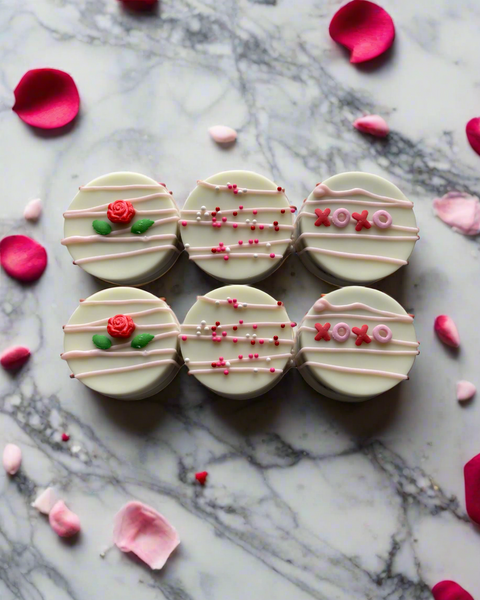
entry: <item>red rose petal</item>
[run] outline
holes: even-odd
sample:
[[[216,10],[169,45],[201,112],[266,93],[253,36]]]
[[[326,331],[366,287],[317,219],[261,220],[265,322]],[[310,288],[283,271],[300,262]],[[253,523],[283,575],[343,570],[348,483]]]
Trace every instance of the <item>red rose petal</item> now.
[[[344,46],[351,51],[350,63],[360,63],[370,60],[380,55],[390,48],[395,38],[395,29],[393,21],[389,14],[381,7],[366,0],[353,0],[337,11],[330,24],[329,33],[333,40]]]
[[[13,109],[24,122],[32,126],[44,129],[52,129],[64,126],[72,121],[78,115],[80,100],[78,90],[74,81],[70,75],[62,71],[48,68],[29,70],[21,79],[14,91],[15,101]]]
[[[480,525],[480,454],[478,454],[467,463],[464,468],[465,489],[466,507],[467,512],[471,520]]]
[[[2,239],[0,243],[0,262],[7,274],[14,278],[24,282],[31,282],[37,280],[43,273],[47,265],[47,254],[45,248],[34,240],[26,236],[20,235],[12,235]]]
[[[129,10],[140,11],[151,10],[153,6],[157,5],[157,0],[118,0],[123,6]]]
[[[195,477],[196,479],[202,486],[205,485],[208,474],[209,473],[205,471],[203,472],[199,472],[195,474]]]
[[[432,589],[432,594],[435,600],[474,600],[470,593],[469,593],[463,588],[458,584],[452,581],[445,580],[438,583]]]
[[[467,123],[466,128],[466,133],[469,143],[476,153],[480,155],[480,117],[478,118],[473,118]]]
[[[16,370],[22,367],[28,360],[31,354],[29,348],[18,346],[8,348],[1,354],[0,359],[0,363],[3,368],[7,370]]]

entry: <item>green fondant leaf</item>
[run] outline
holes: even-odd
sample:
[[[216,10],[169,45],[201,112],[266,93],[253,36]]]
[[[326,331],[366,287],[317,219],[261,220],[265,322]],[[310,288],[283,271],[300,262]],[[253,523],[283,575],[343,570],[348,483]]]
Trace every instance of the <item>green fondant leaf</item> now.
[[[112,229],[111,225],[108,222],[99,220],[94,220],[92,224],[93,228],[98,234],[103,235],[107,235],[111,233]]]
[[[147,345],[154,339],[154,335],[148,333],[144,333],[136,336],[134,338],[131,343],[131,346],[134,348],[139,349],[143,348]]]
[[[154,221],[149,219],[142,219],[138,221],[137,221],[133,224],[131,228],[131,232],[135,234],[140,234],[146,232],[154,223]]]
[[[107,336],[103,335],[102,335],[97,334],[93,335],[92,340],[96,347],[103,350],[107,350],[112,346],[112,342]]]

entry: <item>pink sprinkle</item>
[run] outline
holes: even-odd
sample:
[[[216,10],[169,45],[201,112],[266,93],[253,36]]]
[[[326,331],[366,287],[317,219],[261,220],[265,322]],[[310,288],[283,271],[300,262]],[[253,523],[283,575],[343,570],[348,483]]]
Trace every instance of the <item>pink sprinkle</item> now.
[[[254,358],[258,358],[259,356],[258,352],[257,354],[256,352],[254,355]]]
[[[264,229],[264,225],[262,224],[260,224],[259,227],[260,230],[263,230]]]
[[[254,208],[252,212],[255,216],[257,214],[257,210],[255,209]]]
[[[227,332],[225,331],[223,331],[222,334],[223,337],[227,336]]]
[[[237,187],[237,184],[233,184],[233,188],[236,189],[237,189],[238,185]]]
[[[296,211],[295,207],[291,207],[290,209],[291,213],[295,213],[295,209]]]
[[[460,339],[458,331],[456,326],[453,320],[449,316],[445,315],[439,315],[435,320],[434,324],[434,328],[437,334],[441,341],[447,345],[457,348],[460,346]]]
[[[69,441],[70,437],[70,435],[64,432],[61,437],[62,437],[62,441],[67,442],[65,441]]]
[[[209,473],[205,471],[203,472],[199,472],[195,474],[195,478],[202,486],[205,485],[208,474]]]
[[[232,189],[232,185],[230,184],[227,185],[228,189]]]
[[[275,368],[273,367],[271,367],[270,370],[270,372],[274,373],[275,372]]]
[[[243,240],[239,240],[238,243],[239,245],[243,245]]]
[[[237,223],[233,223],[233,227],[235,230],[238,226],[238,224]]]
[[[258,325],[257,324],[253,324],[253,329],[257,329]]]
[[[182,226],[186,227],[187,225],[187,221],[183,220],[185,221],[182,221]]]
[[[232,299],[234,303],[237,303],[237,299],[235,298]]]
[[[234,342],[232,343],[237,343],[238,342],[238,338],[234,337],[232,341]]]
[[[252,245],[253,243],[253,239],[249,239],[249,244]]]
[[[229,256],[228,255],[224,255],[224,260],[227,261],[229,260]]]
[[[226,368],[224,371],[224,375],[228,375],[229,373],[229,372]]]
[[[296,323],[293,322],[290,324],[292,328],[296,326]]]
[[[224,243],[223,242],[219,242],[219,246],[222,247],[224,246]]]
[[[233,129],[227,126],[222,125],[218,125],[209,128],[208,132],[214,141],[220,144],[227,144],[232,143],[236,140],[237,136],[237,132]]]
[[[260,345],[264,344],[264,340],[262,339],[260,339],[259,342],[259,344],[262,344]]]
[[[187,340],[187,336],[186,335],[182,335],[182,340],[185,341]]]
[[[258,239],[254,239],[254,243],[257,244],[259,243],[259,240]]]
[[[456,387],[457,401],[462,402],[470,399],[476,394],[476,388],[474,384],[470,382],[465,380],[457,381]]]
[[[243,208],[243,205],[240,205],[239,208],[241,210],[243,210],[244,206]]]
[[[248,357],[249,355],[249,359],[253,359],[253,354],[249,354]]]
[[[226,222],[227,221],[227,217],[223,216],[225,217],[222,217],[222,222]]]
[[[270,258],[275,258],[275,254],[274,253],[270,253]]]
[[[230,304],[232,304],[232,300],[230,297],[228,300],[229,305]]]
[[[233,192],[234,194],[238,194],[238,189],[234,189]]]
[[[221,362],[224,361],[224,357],[219,357],[219,361]]]
[[[239,324],[243,324],[244,323],[243,319],[240,319],[239,322]]]
[[[243,359],[243,355],[241,354],[239,354],[238,357],[240,360]]]

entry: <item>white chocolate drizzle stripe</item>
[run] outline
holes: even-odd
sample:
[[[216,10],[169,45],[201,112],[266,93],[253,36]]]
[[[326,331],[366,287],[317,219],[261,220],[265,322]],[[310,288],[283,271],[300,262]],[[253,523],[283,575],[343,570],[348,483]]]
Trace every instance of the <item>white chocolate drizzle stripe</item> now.
[[[63,328],[64,333],[94,332],[99,332],[107,330],[107,326],[80,326],[74,329],[70,329],[71,325],[66,325],[64,329]],[[144,325],[136,325],[136,330],[143,331],[150,331],[164,329],[164,324],[146,324]],[[167,337],[178,336],[178,329],[174,331],[159,334],[158,340],[160,337]],[[171,325],[177,325],[172,323]]]
[[[89,371],[81,373],[75,375],[71,375],[71,377],[79,380],[84,378],[93,376],[102,375],[114,374],[146,369],[155,367],[166,364],[172,364],[177,365],[179,368],[180,366],[176,360],[170,359],[163,359],[161,360],[148,362],[135,365],[128,366],[94,371]]]
[[[162,312],[167,312],[172,313],[173,311],[168,307],[156,307],[141,311],[130,313],[125,313],[125,316],[136,317],[141,317]],[[98,320],[84,323],[80,324],[76,324],[66,325],[65,328],[76,329],[74,328],[85,326],[89,326],[107,324],[109,319],[109,317]],[[168,326],[175,325],[172,323],[165,323],[161,324],[163,329]]]
[[[111,357],[120,358],[157,355],[168,354],[177,352],[175,348],[163,348],[165,349],[141,350],[135,350],[119,352],[95,349],[83,351],[70,351],[62,353],[61,358],[64,360],[93,357]]]
[[[297,356],[302,352],[308,351],[309,352],[342,353],[378,354],[395,355],[401,356],[412,355],[418,355],[420,351],[416,350],[406,350],[392,351],[380,349],[376,349],[350,348],[338,348],[334,347],[330,348],[326,347],[302,347]]]
[[[246,342],[251,343],[251,341],[255,341],[260,346],[274,343],[273,338],[270,342],[270,338],[258,338],[235,336],[221,336],[221,341],[233,341],[234,338],[239,342]],[[202,335],[198,336],[193,334],[178,334],[179,338],[183,339],[185,337],[188,339],[203,341],[213,341],[211,335]],[[294,340],[280,339],[274,341],[283,344],[294,345]],[[265,344],[260,344],[259,339],[263,339]],[[220,343],[219,341],[214,343]]]
[[[162,222],[170,222],[179,220],[179,212],[173,208],[171,209],[145,210],[136,210],[136,215],[138,216],[157,215],[175,213],[177,216],[163,219]],[[72,214],[69,212],[64,213],[64,219],[75,219],[95,217],[105,217],[108,213],[104,211],[90,211],[88,212]]]
[[[270,309],[277,308],[275,309],[284,308],[283,304],[261,304],[247,303],[238,301],[238,308],[245,308],[266,309]],[[203,300],[210,303],[221,305],[229,305],[233,307],[233,303],[229,303],[227,299],[218,299],[205,296],[197,296],[197,300]]]
[[[147,304],[161,302],[160,298],[156,299],[136,299],[114,300],[95,300],[81,299],[80,302],[83,305],[113,305],[136,304]],[[168,306],[163,308],[169,308]]]
[[[239,363],[248,364],[253,364],[259,361],[265,361],[268,359],[272,360],[279,359],[292,358],[292,353],[285,353],[283,354],[272,355],[266,356],[260,356],[256,358],[251,359],[247,356],[242,359],[236,358],[230,359],[226,359],[226,362],[233,364]],[[198,366],[205,365],[210,365],[213,361],[189,361],[187,364],[188,367],[192,365]],[[215,368],[221,369],[224,368],[229,368],[225,365],[221,365]]]
[[[216,368],[204,369],[199,369],[189,370],[187,374],[192,375],[212,374],[217,373],[225,375],[224,371],[226,370],[230,374],[250,372],[255,373],[269,373],[273,375],[277,373],[283,373],[283,369],[276,368],[273,372],[271,368],[263,367],[246,367],[242,368],[236,367],[229,367],[225,368],[223,367]]]
[[[419,344],[419,342],[414,342],[402,340],[391,339],[388,343],[390,344],[394,344],[406,346],[414,347],[418,348]],[[317,329],[301,325],[303,326],[299,327],[298,332],[306,331],[308,332],[317,333]],[[352,332],[351,331],[350,337],[356,337],[356,335]],[[328,332],[331,333],[331,330]]]
[[[170,194],[162,193],[156,193],[143,196],[133,198],[129,198],[128,201],[133,204],[154,199],[160,197],[169,197],[171,198]],[[112,202],[108,203],[83,209],[69,210],[64,214],[73,214],[92,211],[100,210],[104,209],[108,209],[108,207]]]
[[[242,244],[228,244],[229,249],[236,248],[253,248],[270,245],[291,244],[293,240],[289,239],[274,240],[264,241],[253,244],[249,244],[247,241]],[[209,251],[214,246],[198,246],[194,247],[190,246],[187,248],[189,252],[204,251]]]
[[[410,236],[394,235],[390,236],[390,235],[365,234],[357,233],[307,233],[302,234],[297,238],[297,242],[304,238],[326,238],[335,239],[339,238],[350,239],[364,239],[376,241],[410,241],[417,241],[420,237],[417,235]]]
[[[380,202],[364,200],[355,200],[347,198],[341,199],[335,199],[331,199],[311,200],[306,200],[303,204],[317,205],[326,204],[349,204],[370,206],[381,207],[392,207],[410,209],[408,208],[413,208],[413,202],[409,201],[394,200],[393,198],[391,202]]]
[[[409,379],[407,375],[386,371],[346,367],[311,361],[307,361],[297,368],[301,369],[307,366],[322,368],[328,370],[336,371],[346,373],[370,376],[377,376],[401,380],[405,380]]]
[[[408,232],[417,233],[419,232],[419,228],[415,227],[404,226],[396,225],[392,224],[388,229]],[[317,219],[318,218],[316,214],[303,211],[301,211],[297,219],[297,221],[303,216],[309,217]],[[368,221],[371,225],[375,227],[374,221]],[[355,223],[351,223],[351,225],[355,225]]]
[[[335,312],[353,310],[364,310],[378,315],[387,316],[404,319],[407,322],[412,322],[413,316],[405,314],[405,315],[400,314],[375,308],[361,302],[357,302],[346,304],[335,305],[330,303],[326,298],[320,298],[314,305],[314,310],[318,313],[320,313],[327,309]]]
[[[407,315],[398,315],[398,317],[384,317],[378,316],[366,315],[347,313],[322,313],[320,318],[318,315],[310,314],[305,315],[304,319],[316,319],[318,322],[319,318],[325,319],[332,318],[352,318],[360,320],[365,320],[383,322],[403,322],[410,323],[414,321],[410,316],[408,322],[404,317]]]
[[[86,192],[107,191],[114,191],[133,190],[140,189],[138,190],[149,189],[165,189],[164,186],[153,184],[134,184],[130,185],[122,185],[114,186],[116,185],[108,186],[80,186],[78,190]],[[165,193],[165,195],[171,195],[166,193]]]
[[[231,221],[221,222],[221,226],[227,226],[231,227],[236,226],[235,228],[251,228],[252,223],[241,222]],[[185,220],[179,219],[180,223],[186,222],[188,226],[189,225],[204,226],[208,226],[213,228],[212,221],[207,221]],[[270,231],[275,227],[271,224],[265,223],[255,223],[255,227],[261,231]],[[279,224],[277,227],[281,230],[291,230],[295,229],[293,225],[285,225]],[[263,230],[258,226],[263,225]]]
[[[331,196],[334,198],[347,198],[350,196],[358,195],[365,196],[381,201],[393,203],[405,203],[413,206],[412,202],[408,200],[397,199],[387,196],[377,194],[361,188],[354,188],[347,190],[336,191],[331,189],[323,183],[319,183],[313,191],[314,196],[318,197]]]
[[[189,255],[190,260],[224,259],[225,255],[231,258],[257,258],[259,259],[264,258],[268,258],[272,260],[285,257],[281,254],[277,254],[273,257],[268,253],[253,253],[249,252],[243,253],[222,252],[218,253],[214,253],[202,255]]]
[[[256,325],[259,327],[267,326],[270,327],[279,327],[283,324],[280,322],[255,322],[245,323],[245,322],[241,324],[237,323],[233,324],[228,324],[216,326],[217,330],[230,329],[236,326],[241,330],[243,328],[247,328]],[[207,326],[210,330],[211,327],[216,325],[209,325],[181,324],[182,332],[184,328],[186,329],[196,329],[200,327],[203,329]],[[287,320],[284,324],[286,329],[287,326],[291,328],[291,322]]]
[[[307,246],[298,253],[311,252],[329,255],[330,256],[334,256],[342,258],[346,258],[356,260],[362,260],[382,262],[403,265],[407,265],[408,261],[391,257],[376,255],[370,255],[336,251],[326,249]]]
[[[98,261],[113,259],[123,258],[127,258],[133,256],[152,253],[160,251],[173,250],[179,253],[181,252],[175,245],[163,245],[137,250],[112,254],[95,256],[78,259],[73,262],[73,264],[78,265]]]
[[[65,246],[77,244],[94,243],[127,243],[144,242],[142,243],[170,239],[175,239],[178,237],[174,234],[163,234],[150,236],[138,235],[135,237],[109,237],[113,234],[109,234],[108,236],[99,235],[81,236],[71,236],[61,240],[61,244]]]
[[[250,189],[239,186],[237,187],[238,195],[246,194],[267,195],[279,195],[284,194],[283,189],[279,191],[278,189],[272,190],[262,190]],[[228,188],[228,185],[214,184],[201,180],[197,180],[197,185],[210,189],[217,191],[224,191],[229,192],[233,194],[235,190]]]

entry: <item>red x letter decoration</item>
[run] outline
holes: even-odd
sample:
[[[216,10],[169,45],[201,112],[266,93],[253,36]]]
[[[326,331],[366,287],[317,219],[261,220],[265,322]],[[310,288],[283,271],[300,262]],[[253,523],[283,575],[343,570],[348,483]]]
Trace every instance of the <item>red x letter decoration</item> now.
[[[357,221],[355,228],[356,231],[360,231],[363,229],[361,228],[370,229],[371,227],[371,223],[367,220],[368,216],[368,212],[367,210],[363,210],[361,214],[357,213],[356,212],[352,213],[352,217]]]
[[[315,209],[315,213],[318,218],[315,222],[315,226],[319,227],[319,226],[323,225],[327,227],[328,227],[332,224],[331,223],[328,217],[331,211],[331,209],[330,208],[326,208],[323,212],[321,209]]]
[[[326,323],[325,325],[319,324],[321,323],[315,323],[315,328],[318,332],[315,337],[315,341],[319,341],[323,339],[325,339],[325,341],[330,341],[330,337],[329,333],[330,327],[330,323]]]
[[[357,336],[355,343],[358,347],[359,346],[364,342],[368,344],[371,342],[371,338],[367,335],[368,327],[368,325],[363,325],[361,328],[355,327],[352,328],[352,332]]]

